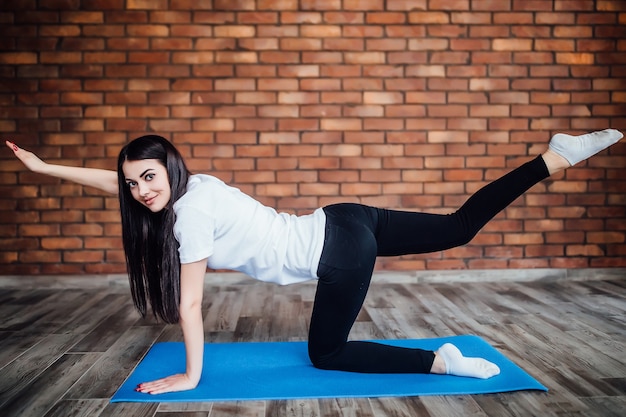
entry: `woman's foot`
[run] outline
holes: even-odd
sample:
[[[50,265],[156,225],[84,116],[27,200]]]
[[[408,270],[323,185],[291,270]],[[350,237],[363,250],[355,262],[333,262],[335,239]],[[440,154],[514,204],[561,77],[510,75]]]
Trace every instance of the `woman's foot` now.
[[[614,129],[605,129],[605,130],[593,132],[578,136],[574,136],[561,133],[555,134],[550,141],[548,151],[542,155],[551,175],[554,173],[585,160],[619,141],[623,137],[622,133]]]
[[[468,357],[464,357],[457,347],[452,344],[446,343],[439,348],[435,353],[436,354],[431,373],[455,375],[456,376],[469,377],[485,379],[490,378],[500,373],[500,369],[497,365],[482,358]]]

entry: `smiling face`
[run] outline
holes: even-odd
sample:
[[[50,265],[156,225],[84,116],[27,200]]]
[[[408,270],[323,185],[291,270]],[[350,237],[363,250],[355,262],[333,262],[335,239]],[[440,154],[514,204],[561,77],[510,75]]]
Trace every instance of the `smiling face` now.
[[[126,183],[134,199],[151,211],[156,213],[166,207],[171,197],[171,190],[167,170],[158,159],[143,159],[141,160],[127,160],[123,162],[122,168]]]

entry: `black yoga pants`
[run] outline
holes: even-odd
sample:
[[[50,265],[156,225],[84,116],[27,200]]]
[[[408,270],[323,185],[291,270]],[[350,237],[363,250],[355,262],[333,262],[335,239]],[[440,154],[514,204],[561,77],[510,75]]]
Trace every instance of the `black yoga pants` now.
[[[448,249],[468,243],[486,223],[528,189],[549,175],[543,159],[539,156],[479,190],[455,213],[444,215],[387,210],[356,204],[339,204],[325,207],[326,221],[324,245],[317,273],[319,277],[310,326],[308,348],[311,361],[317,368],[367,373],[429,373],[434,360],[434,352],[417,349],[401,348],[373,342],[347,341],[350,330],[361,308],[367,293],[377,256],[394,256],[425,253]]]

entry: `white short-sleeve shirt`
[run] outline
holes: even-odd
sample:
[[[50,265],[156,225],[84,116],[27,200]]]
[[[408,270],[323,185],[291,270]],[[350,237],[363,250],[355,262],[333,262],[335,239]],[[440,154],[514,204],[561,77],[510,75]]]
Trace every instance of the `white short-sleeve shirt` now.
[[[278,212],[272,208],[265,206],[239,190],[210,175],[197,174],[190,177],[186,193],[173,205],[176,217],[174,232],[179,244],[180,263],[191,263],[208,257],[208,267],[215,269],[227,269],[239,271],[259,280],[283,285],[315,279],[324,241],[325,215],[321,208],[309,215],[297,216]]]

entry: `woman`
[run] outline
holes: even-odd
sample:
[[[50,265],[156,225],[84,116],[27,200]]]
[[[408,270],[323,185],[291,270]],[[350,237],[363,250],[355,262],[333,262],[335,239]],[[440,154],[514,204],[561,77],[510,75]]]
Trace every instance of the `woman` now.
[[[186,372],[138,385],[137,391],[153,394],[192,389],[198,385],[202,370],[204,336],[201,312],[203,281],[207,267],[237,270],[264,281],[286,284],[318,279],[309,333],[309,357],[317,368],[369,373],[435,373],[487,379],[499,373],[498,366],[481,358],[464,357],[455,346],[446,343],[435,352],[395,347],[371,342],[347,341],[348,335],[367,293],[376,257],[432,252],[466,244],[495,215],[536,183],[591,156],[617,142],[623,135],[614,129],[578,136],[555,134],[544,153],[479,190],[456,213],[444,215],[394,211],[353,204],[339,204],[318,209],[312,214],[300,217],[276,212],[212,176],[190,175],[181,156],[171,143],[159,136],[147,135],[130,142],[120,152],[117,171],[50,165],[10,142],[6,143],[30,170],[119,194],[124,245],[133,299],[139,311],[145,316],[148,298],[154,314],[169,323],[179,322],[182,328],[186,352]]]

